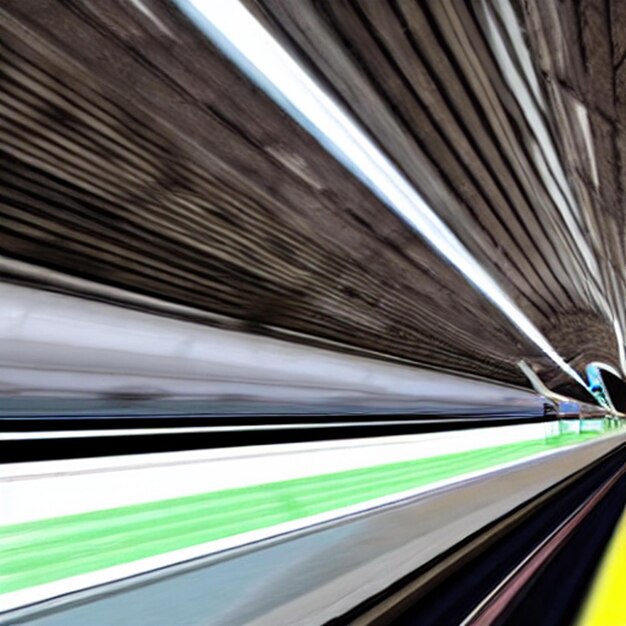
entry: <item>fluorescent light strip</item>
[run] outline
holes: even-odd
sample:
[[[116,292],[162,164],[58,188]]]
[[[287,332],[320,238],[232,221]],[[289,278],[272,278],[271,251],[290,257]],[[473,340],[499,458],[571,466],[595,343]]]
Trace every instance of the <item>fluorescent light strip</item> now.
[[[238,0],[177,0],[178,4],[221,49],[236,64],[256,83],[387,205],[418,232],[443,256],[504,313],[509,320],[565,372],[580,384],[586,387],[582,378],[557,352],[539,330],[514,303],[392,163],[375,145],[352,119],[328,96]]]
[[[616,318],[613,319],[613,325],[617,341],[618,350],[620,367],[622,372],[622,374],[626,376],[626,355],[624,347],[624,338],[620,323]]]

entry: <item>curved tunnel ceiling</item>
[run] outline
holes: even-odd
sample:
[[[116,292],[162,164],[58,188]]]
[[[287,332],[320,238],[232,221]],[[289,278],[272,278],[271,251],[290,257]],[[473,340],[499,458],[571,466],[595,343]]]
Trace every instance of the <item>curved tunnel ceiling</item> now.
[[[515,363],[527,359],[551,387],[565,384],[564,375],[472,286],[217,51],[173,3],[117,0],[101,3],[12,1],[0,8],[0,185],[2,222],[0,271],[5,279],[83,295],[111,301],[199,321],[465,372],[512,383],[527,384]],[[622,366],[618,338],[624,325],[624,269],[621,148],[622,143],[624,22],[618,3],[583,3],[552,13],[538,0],[514,7],[505,2],[444,3],[257,0],[246,3],[280,41],[359,122],[553,346],[580,371],[592,360]],[[156,299],[138,306],[136,294]],[[167,303],[190,307],[173,314]]]

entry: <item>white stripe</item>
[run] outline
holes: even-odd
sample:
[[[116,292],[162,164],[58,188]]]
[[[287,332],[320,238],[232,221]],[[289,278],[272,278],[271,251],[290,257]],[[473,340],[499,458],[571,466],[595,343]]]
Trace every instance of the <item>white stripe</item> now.
[[[540,424],[467,430],[454,432],[355,440],[349,439],[327,443],[262,446],[210,450],[191,453],[173,453],[132,457],[8,464],[0,467],[0,526],[205,493],[222,490],[345,471],[502,445],[528,440],[542,439],[549,434],[559,434],[559,425],[553,421]]]
[[[89,573],[0,595],[0,611],[6,611],[54,597],[169,566],[284,534],[395,503],[447,487],[502,471],[508,468],[536,461],[557,454],[562,454],[580,446],[569,446],[541,453],[522,459],[440,481],[414,489],[371,500],[355,505],[259,530],[241,534],[236,536],[166,553]]]
[[[134,428],[65,430],[45,431],[9,431],[0,433],[0,441],[39,440],[85,438],[179,434],[262,431],[321,429],[351,427],[414,425],[436,424],[442,426],[453,423],[485,423],[485,418],[459,418],[457,419],[425,420],[393,420],[362,422],[338,422],[248,425],[203,427]]]

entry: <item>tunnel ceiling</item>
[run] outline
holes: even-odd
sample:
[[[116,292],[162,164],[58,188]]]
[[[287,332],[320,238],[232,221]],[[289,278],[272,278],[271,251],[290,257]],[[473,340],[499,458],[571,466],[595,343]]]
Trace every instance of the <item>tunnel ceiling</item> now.
[[[0,9],[0,117],[1,271],[4,279],[85,294],[134,306],[140,293],[143,308],[173,314],[167,303],[187,306],[174,314],[204,322],[470,373],[508,382],[526,384],[515,364],[521,357],[531,362],[551,386],[564,383],[563,375],[498,310],[219,53],[172,3],[145,0],[97,2],[6,0]],[[545,2],[461,2],[248,0],[247,5],[281,42],[360,123],[564,358],[580,368],[592,359],[620,367],[613,319],[624,325],[623,125],[625,110],[626,4],[617,2]]]

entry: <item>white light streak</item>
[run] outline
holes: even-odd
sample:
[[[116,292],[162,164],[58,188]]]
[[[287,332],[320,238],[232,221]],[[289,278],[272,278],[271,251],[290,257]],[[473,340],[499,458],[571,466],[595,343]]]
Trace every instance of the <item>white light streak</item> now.
[[[360,128],[315,82],[264,28],[238,0],[224,2],[217,0],[178,0],[179,5],[238,66],[332,154],[384,202],[419,233],[469,281],[497,306],[512,323],[564,371],[581,385],[586,386],[582,378],[557,352],[539,330],[477,261],[454,234],[392,163],[375,145]]]
[[[626,357],[624,345],[624,338],[621,326],[616,317],[613,321],[614,329],[617,341],[619,360],[621,371],[624,376],[626,376]]]

